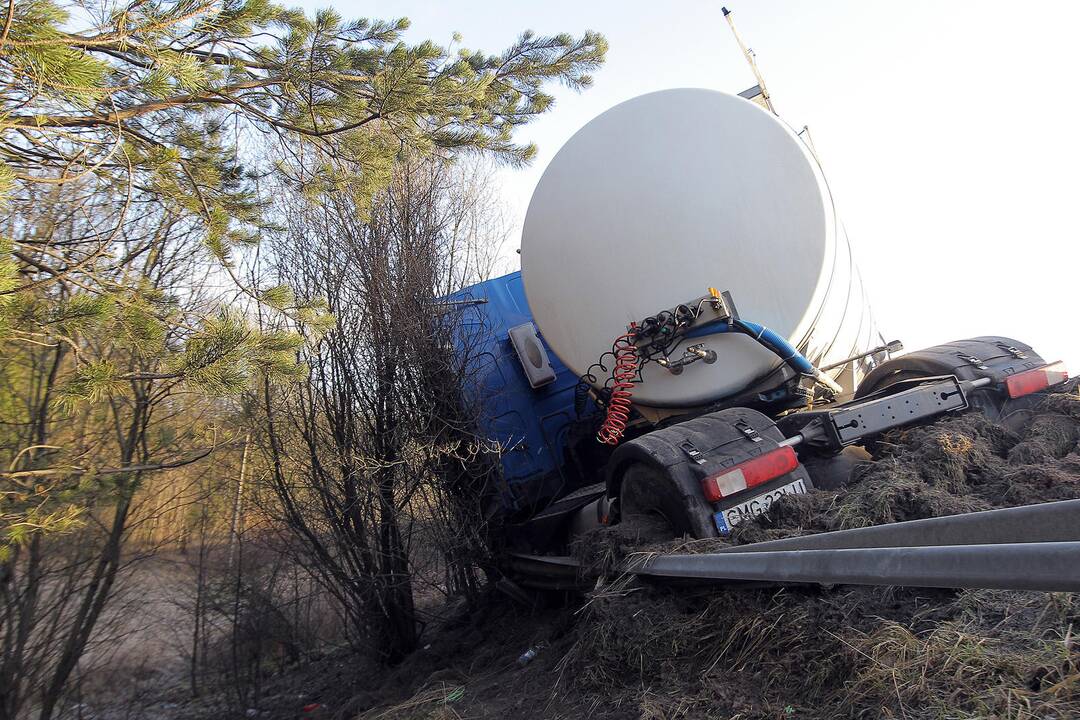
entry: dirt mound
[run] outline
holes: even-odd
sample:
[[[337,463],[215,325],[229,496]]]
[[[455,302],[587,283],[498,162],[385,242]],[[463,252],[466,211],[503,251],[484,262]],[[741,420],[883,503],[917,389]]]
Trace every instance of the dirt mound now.
[[[572,689],[584,697],[620,696],[622,705],[638,708],[641,717],[835,718],[840,717],[934,717],[1068,718],[1080,716],[1080,654],[1072,647],[1071,633],[1080,618],[1080,608],[1069,595],[984,591],[955,593],[935,590],[840,588],[680,593],[659,589],[593,599],[578,640],[563,661]]]
[[[619,687],[643,717],[835,718],[840,717],[923,717],[1068,718],[1080,716],[1080,654],[1072,638],[1080,626],[1080,604],[1069,594],[847,587],[695,592],[624,583],[596,592],[584,609],[579,638],[562,663],[578,693],[599,697]],[[932,425],[892,433],[877,443],[878,460],[847,488],[782,498],[767,515],[741,524],[729,539],[649,545],[648,550],[712,551],[720,546],[1031,503],[1080,497],[1080,397],[1059,393],[1001,426],[976,413],[946,418]],[[608,554],[626,553],[623,545],[608,545]]]

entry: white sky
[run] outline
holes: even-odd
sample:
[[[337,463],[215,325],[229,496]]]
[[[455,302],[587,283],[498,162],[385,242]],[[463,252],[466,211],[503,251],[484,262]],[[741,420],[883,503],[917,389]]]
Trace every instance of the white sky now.
[[[1080,3],[1069,0],[1016,2],[933,0],[727,0],[745,40],[754,48],[779,113],[795,128],[809,125],[885,336],[904,340],[908,350],[979,334],[1003,334],[1030,343],[1049,360],[1062,359],[1080,373],[1080,334],[1074,328],[1074,301],[1080,281],[1080,139],[1075,126],[1080,117]],[[500,170],[500,185],[517,225],[508,245],[512,254],[531,192],[552,155],[584,123],[618,102],[655,89],[695,86],[738,92],[755,83],[721,15],[721,2],[682,0],[660,3],[635,0],[512,2],[489,0],[339,2],[333,5],[346,17],[410,17],[409,40],[428,38],[446,44],[457,30],[466,47],[497,53],[526,28],[541,33],[595,29],[607,35],[611,50],[593,88],[580,95],[558,88],[556,107],[518,135],[539,145],[539,158],[526,170]],[[310,9],[327,4],[305,0]]]

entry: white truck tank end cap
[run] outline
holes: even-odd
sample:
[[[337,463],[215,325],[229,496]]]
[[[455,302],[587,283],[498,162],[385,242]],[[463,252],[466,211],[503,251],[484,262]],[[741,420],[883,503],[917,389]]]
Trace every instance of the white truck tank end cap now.
[[[523,280],[534,319],[554,352],[575,374],[585,374],[629,324],[707,293],[709,286],[731,291],[741,317],[768,326],[820,360],[831,353],[819,352],[814,333],[835,337],[839,324],[852,322],[864,306],[859,286],[852,313],[825,313],[830,306],[851,307],[852,270],[846,239],[839,231],[829,191],[816,162],[799,137],[779,119],[748,100],[708,89],[674,89],[643,95],[613,107],[581,128],[552,159],[532,196],[525,221],[521,247]],[[693,407],[736,393],[778,364],[776,357],[745,336],[724,333],[699,340],[719,355],[716,363],[695,363],[676,376],[653,362],[645,366],[633,401],[657,407]],[[840,356],[852,346],[847,342],[833,353]]]

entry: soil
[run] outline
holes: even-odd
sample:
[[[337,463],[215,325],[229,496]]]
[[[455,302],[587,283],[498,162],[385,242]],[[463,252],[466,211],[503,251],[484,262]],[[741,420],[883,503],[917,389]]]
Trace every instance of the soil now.
[[[848,718],[1080,718],[1080,600],[1068,593],[939,590],[848,586],[711,590],[660,587],[620,576],[613,569],[628,552],[659,549],[710,550],[718,544],[739,543],[1061,499],[1080,498],[1080,396],[1059,393],[1002,426],[973,413],[888,435],[875,446],[876,461],[845,489],[783,498],[763,517],[742,523],[729,540],[657,544],[625,529],[594,537],[585,559],[606,571],[592,593],[567,603],[525,608],[495,594],[478,610],[459,609],[425,635],[426,646],[393,670],[379,670],[346,655],[327,657],[278,678],[258,716],[277,718],[616,718],[667,719],[680,718],[803,719]]]

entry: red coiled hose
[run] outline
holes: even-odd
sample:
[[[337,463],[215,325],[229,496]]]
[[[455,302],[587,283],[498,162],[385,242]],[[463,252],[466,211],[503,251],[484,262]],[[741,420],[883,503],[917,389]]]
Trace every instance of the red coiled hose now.
[[[638,373],[639,361],[633,334],[628,333],[619,337],[614,344],[615,364],[612,375],[613,382],[605,420],[597,434],[597,439],[601,442],[613,446],[618,444],[624,433],[630,415],[632,390]]]

